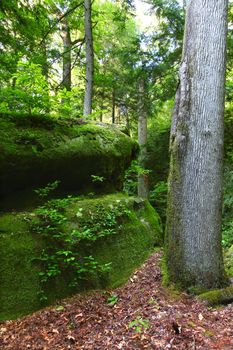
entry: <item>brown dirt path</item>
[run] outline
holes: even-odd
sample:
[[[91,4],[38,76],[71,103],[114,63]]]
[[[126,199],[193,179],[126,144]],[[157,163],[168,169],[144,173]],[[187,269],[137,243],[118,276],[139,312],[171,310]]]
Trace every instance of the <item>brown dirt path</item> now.
[[[152,349],[205,350],[211,349],[228,350],[233,350],[233,304],[216,309],[211,309],[184,293],[178,296],[161,287],[161,277],[159,265],[161,253],[154,253],[146,262],[130,279],[127,284],[111,292],[117,295],[112,301],[118,301],[113,305],[108,305],[107,300],[112,293],[96,293],[90,296],[83,297],[79,296],[64,300],[57,305],[43,310],[21,319],[0,324],[0,350],[7,350],[115,350],[119,349],[126,350]]]

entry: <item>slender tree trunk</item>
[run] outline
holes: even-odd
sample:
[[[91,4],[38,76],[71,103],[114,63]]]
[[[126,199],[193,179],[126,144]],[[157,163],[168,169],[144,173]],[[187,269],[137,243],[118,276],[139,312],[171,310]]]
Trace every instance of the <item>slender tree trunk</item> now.
[[[166,253],[168,276],[170,280],[184,287],[199,286],[210,288],[219,287],[223,280],[223,267],[221,247],[221,211],[223,156],[223,125],[225,70],[227,0],[190,0],[187,5],[186,12],[186,22],[182,62],[180,70],[180,83],[177,91],[171,132],[170,147],[171,157],[169,181],[166,242]]]
[[[131,127],[130,122],[130,118],[128,112],[126,114],[126,126],[127,132],[130,136],[130,129]]]
[[[13,77],[12,82],[12,88],[15,89],[17,78],[15,77]]]
[[[103,116],[104,104],[105,90],[103,87],[103,90],[102,90],[100,95],[101,99],[100,111],[101,109],[100,113],[100,115],[99,118],[101,123],[103,120]]]
[[[140,166],[144,168],[145,166],[145,161],[147,154],[147,115],[145,103],[145,83],[144,78],[141,78],[139,82],[139,88],[138,115],[138,142],[140,147],[140,151],[138,161]],[[149,195],[148,178],[148,174],[139,174],[138,177],[138,196],[142,198],[147,199]]]
[[[115,103],[115,89],[113,86],[112,95],[112,124],[115,124],[116,120],[115,119],[115,106],[116,108]]]
[[[92,96],[93,84],[94,62],[93,41],[92,32],[91,11],[91,0],[84,0],[85,20],[85,36],[86,58],[86,82],[85,86],[84,107],[84,116],[89,116],[92,112]]]
[[[99,121],[102,122],[103,120],[103,102],[102,100],[101,107],[101,111],[99,117]]]
[[[61,35],[63,43],[63,62],[62,81],[62,87],[69,91],[71,90],[71,53],[72,43],[71,39],[70,30],[67,20],[67,18],[64,18],[62,22],[62,35]]]
[[[49,68],[47,56],[47,49],[45,41],[42,45],[42,74],[45,78],[47,83],[50,84],[48,83],[49,79]],[[45,109],[45,111],[48,115],[50,111],[50,107],[49,100],[50,98],[49,93],[49,89],[47,92],[48,100],[48,104]]]
[[[42,73],[48,83],[49,75],[49,70],[47,56],[47,48],[45,43],[43,43],[42,46]]]
[[[115,122],[116,124],[120,124],[121,122],[121,110],[119,106],[116,108],[116,113],[114,114],[116,114],[115,118]]]

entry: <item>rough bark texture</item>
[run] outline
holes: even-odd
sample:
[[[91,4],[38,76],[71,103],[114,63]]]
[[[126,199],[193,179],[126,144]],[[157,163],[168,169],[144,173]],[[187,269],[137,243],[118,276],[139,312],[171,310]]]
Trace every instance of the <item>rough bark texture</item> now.
[[[68,90],[66,91],[71,91],[71,52],[72,44],[71,40],[70,29],[66,18],[64,18],[62,22],[62,33],[61,35],[63,43],[63,67],[62,82],[62,86]]]
[[[140,151],[138,160],[141,167],[144,167],[147,154],[147,114],[145,108],[144,96],[145,92],[145,85],[144,78],[142,78],[139,82],[139,88],[138,115],[138,142],[140,147]],[[142,198],[147,199],[149,194],[148,179],[148,174],[139,174],[138,177],[138,196]]]
[[[221,248],[221,209],[222,187],[223,137],[224,91],[225,75],[226,25],[227,0],[190,0],[187,5],[185,34],[179,86],[177,91],[171,133],[170,147],[171,157],[168,198],[167,229],[167,260],[168,278],[184,287],[197,286],[203,286],[208,288],[219,287],[223,279],[223,268]]]
[[[85,20],[85,36],[86,58],[86,82],[85,86],[84,107],[84,116],[90,115],[92,111],[92,96],[93,82],[94,62],[93,41],[92,33],[91,12],[91,0],[84,0]]]

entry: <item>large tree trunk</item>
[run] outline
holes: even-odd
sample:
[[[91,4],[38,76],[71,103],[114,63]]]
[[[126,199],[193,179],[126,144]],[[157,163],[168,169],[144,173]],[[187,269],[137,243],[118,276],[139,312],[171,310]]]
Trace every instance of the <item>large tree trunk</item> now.
[[[145,167],[145,161],[147,154],[147,115],[145,101],[145,83],[144,78],[139,79],[138,110],[138,141],[140,148],[139,156],[138,161],[140,166],[143,168]],[[148,178],[148,174],[143,174],[143,173],[138,175],[138,196],[145,199],[148,199],[149,193]]]
[[[62,33],[61,35],[63,43],[63,66],[62,83],[62,87],[66,88],[67,92],[71,90],[71,54],[72,44],[71,40],[70,29],[66,18],[65,17],[62,21]]]
[[[221,248],[221,209],[222,187],[223,139],[223,124],[224,102],[226,35],[227,0],[190,0],[187,5],[185,33],[182,62],[180,70],[180,81],[176,96],[175,106],[171,131],[170,147],[171,157],[169,182],[166,242],[166,253],[168,276],[170,280],[184,287],[199,286],[210,288],[221,286],[223,278],[223,268]]]
[[[91,114],[92,110],[92,96],[93,84],[94,62],[93,41],[92,32],[91,11],[91,0],[84,0],[85,20],[85,36],[86,58],[86,81],[85,86],[84,107],[84,116],[87,116]]]

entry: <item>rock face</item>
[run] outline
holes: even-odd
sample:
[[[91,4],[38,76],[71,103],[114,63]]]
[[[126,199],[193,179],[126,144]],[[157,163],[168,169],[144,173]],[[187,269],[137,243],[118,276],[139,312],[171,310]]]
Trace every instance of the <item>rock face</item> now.
[[[70,191],[95,190],[99,187],[102,192],[117,190],[121,189],[124,171],[127,167],[135,154],[137,147],[130,137],[111,127],[83,123],[79,124],[63,120],[56,120],[43,116],[18,116],[0,115],[0,198],[4,199],[11,194],[17,192],[44,186],[48,183],[56,180],[60,181],[60,189]],[[93,183],[92,175],[100,177],[101,181]]]
[[[42,306],[53,302],[57,299],[70,295],[80,290],[92,288],[114,287],[125,282],[134,269],[144,261],[154,246],[161,244],[161,231],[159,218],[157,214],[147,201],[125,196],[121,194],[115,194],[89,199],[72,198],[52,201],[35,211],[30,213],[23,212],[19,213],[1,214],[0,219],[0,274],[1,278],[0,301],[0,320],[16,318],[38,309]],[[44,292],[47,299],[45,304],[40,297],[42,277],[46,267],[46,261],[37,258],[49,250],[57,247],[56,254],[65,254],[62,264],[78,252],[80,262],[84,261],[84,257],[91,257],[102,266],[111,263],[110,270],[105,273],[97,272],[88,277],[88,282],[83,279],[73,287],[74,272],[69,266],[57,274],[50,268],[51,278],[43,286]],[[55,230],[45,222],[49,218],[59,224]],[[56,210],[60,204],[62,210]],[[81,269],[86,265],[80,265]]]

